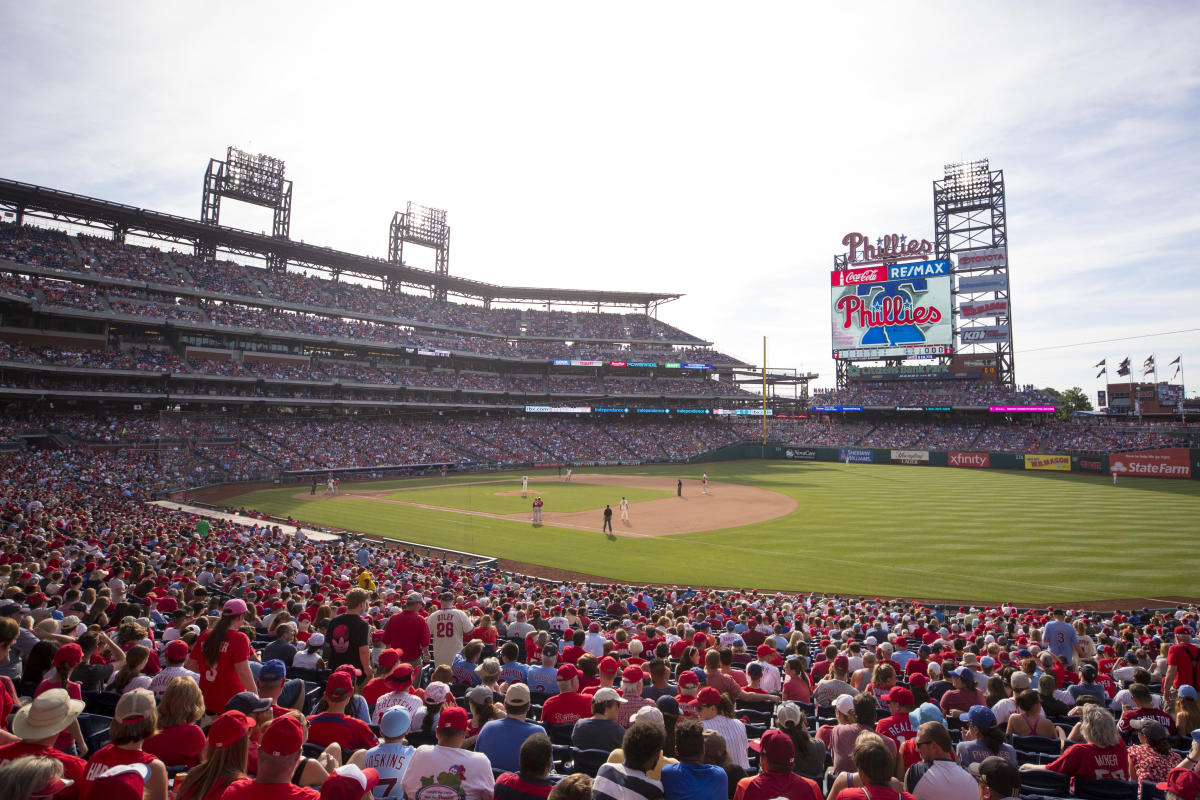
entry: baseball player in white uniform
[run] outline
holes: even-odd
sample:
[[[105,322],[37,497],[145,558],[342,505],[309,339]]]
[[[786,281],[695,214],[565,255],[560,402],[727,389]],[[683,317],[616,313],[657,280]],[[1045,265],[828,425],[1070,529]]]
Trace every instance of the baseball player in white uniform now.
[[[569,482],[572,477],[573,469],[570,467],[568,467],[565,476],[565,480]]]
[[[626,497],[622,496],[620,503],[621,518],[623,522],[629,522],[629,504]]]
[[[525,498],[527,494],[528,482],[528,476],[523,474],[521,485],[521,497]]]
[[[702,494],[706,495],[708,494],[707,485],[708,484],[706,471],[705,473],[702,473],[702,481],[701,479],[702,487]]]

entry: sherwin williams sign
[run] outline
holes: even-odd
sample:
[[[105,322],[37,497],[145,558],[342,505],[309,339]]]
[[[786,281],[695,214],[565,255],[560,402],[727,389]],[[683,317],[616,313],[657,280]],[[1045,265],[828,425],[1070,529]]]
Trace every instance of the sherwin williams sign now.
[[[1070,471],[1071,467],[1071,460],[1069,455],[1026,454],[1024,457],[1025,469],[1032,470]]]

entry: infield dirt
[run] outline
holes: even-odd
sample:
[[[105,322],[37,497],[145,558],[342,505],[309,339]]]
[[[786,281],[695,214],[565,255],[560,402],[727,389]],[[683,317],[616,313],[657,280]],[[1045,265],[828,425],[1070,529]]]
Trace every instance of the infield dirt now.
[[[572,477],[572,483],[670,491],[670,497],[630,504],[630,522],[621,521],[618,505],[613,502],[613,527],[615,535],[636,538],[654,537],[721,529],[767,521],[789,514],[799,506],[795,499],[770,490],[736,484],[709,481],[707,494],[702,494],[699,481],[685,480],[682,497],[675,496],[676,479],[633,475],[577,474]],[[405,489],[370,490],[347,487],[336,497],[326,498],[327,503],[345,499],[356,499],[500,519],[529,521],[529,513],[497,514],[420,503],[408,503],[395,497]],[[601,531],[603,508],[574,512],[543,511],[543,524],[582,530]],[[295,493],[295,499],[310,500],[308,491]],[[520,489],[497,492],[506,495],[520,494]],[[614,492],[614,500],[619,500],[619,493]]]

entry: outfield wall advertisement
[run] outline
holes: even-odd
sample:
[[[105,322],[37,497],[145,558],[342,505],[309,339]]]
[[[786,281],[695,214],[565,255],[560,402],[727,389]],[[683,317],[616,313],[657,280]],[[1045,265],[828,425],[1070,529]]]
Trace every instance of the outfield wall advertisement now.
[[[1032,470],[1071,471],[1071,459],[1070,455],[1046,454],[1025,454],[1024,459],[1025,470]]]
[[[1190,451],[1185,448],[1166,448],[1154,450],[1110,454],[1110,472],[1119,475],[1171,478],[1188,478],[1192,477]]]
[[[845,360],[873,360],[885,357],[949,355],[953,353],[952,314],[954,310],[949,262],[945,260],[835,270],[831,274],[831,317],[833,357]]]
[[[874,451],[870,449],[860,449],[844,448],[839,450],[839,461],[843,462],[858,463],[874,463]]]
[[[948,455],[948,465],[954,467],[980,468],[985,469],[990,467],[990,458],[988,452],[965,452],[951,451]]]
[[[930,454],[928,450],[899,450],[893,449],[890,453],[890,459],[892,463],[914,465],[928,465],[930,461]]]

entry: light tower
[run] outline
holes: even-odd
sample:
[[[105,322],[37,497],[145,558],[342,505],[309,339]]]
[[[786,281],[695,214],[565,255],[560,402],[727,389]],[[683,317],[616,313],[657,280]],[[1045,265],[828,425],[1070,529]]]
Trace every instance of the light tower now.
[[[403,266],[403,248],[406,242],[435,250],[435,273],[438,278],[448,277],[450,229],[446,222],[447,211],[424,206],[409,201],[405,212],[396,212],[391,223],[389,235],[388,261],[398,266]],[[445,282],[437,281],[432,288],[432,298],[443,302],[448,298]]]
[[[231,146],[227,150],[226,160],[211,159],[205,174],[202,203],[201,222],[215,226],[219,224],[220,206],[223,197],[273,209],[272,237],[283,239],[289,238],[292,191],[292,182],[285,179],[285,164],[283,160],[262,154],[252,154]],[[196,255],[209,260],[215,258],[216,248],[214,241],[203,236],[196,243]],[[282,271],[287,267],[285,257],[272,252],[267,257],[268,267]]]

